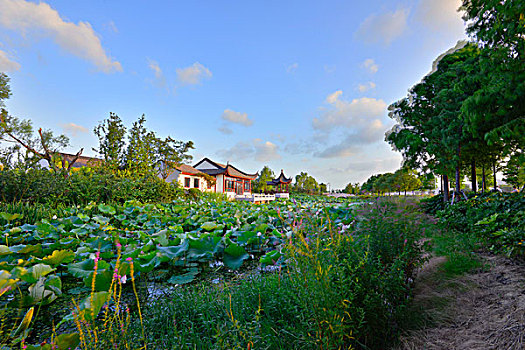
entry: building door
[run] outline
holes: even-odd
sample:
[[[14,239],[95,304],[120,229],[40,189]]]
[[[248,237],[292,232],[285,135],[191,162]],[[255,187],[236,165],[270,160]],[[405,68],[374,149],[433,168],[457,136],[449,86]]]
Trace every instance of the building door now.
[[[243,194],[243,182],[241,181],[236,181],[236,194],[241,195]]]

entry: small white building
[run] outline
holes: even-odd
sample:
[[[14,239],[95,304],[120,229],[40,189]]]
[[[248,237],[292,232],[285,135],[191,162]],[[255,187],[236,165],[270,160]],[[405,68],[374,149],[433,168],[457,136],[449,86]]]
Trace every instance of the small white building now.
[[[166,179],[167,182],[171,182],[176,181],[182,188],[187,189],[194,188],[198,189],[203,192],[215,192],[215,185],[209,186],[203,175],[197,175],[203,172],[189,165],[182,164],[175,167],[175,169]]]
[[[230,199],[248,197],[252,198],[252,181],[256,179],[257,174],[249,174],[244,172],[229,164],[224,165],[213,161],[207,158],[204,158],[192,167],[200,172],[213,176],[216,180],[216,183],[213,187],[213,192],[220,193],[225,193]]]

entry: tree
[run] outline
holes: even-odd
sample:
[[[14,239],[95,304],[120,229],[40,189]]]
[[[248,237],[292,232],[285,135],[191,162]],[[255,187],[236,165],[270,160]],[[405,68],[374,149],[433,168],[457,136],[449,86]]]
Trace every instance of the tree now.
[[[128,132],[117,114],[111,112],[109,118],[99,123],[93,130],[99,139],[99,149],[92,149],[104,157],[106,167],[115,171],[119,169],[126,169],[132,174],[142,176],[146,174],[158,175],[165,180],[181,163],[192,160],[192,156],[188,154],[189,150],[194,148],[192,141],[178,141],[169,136],[163,139],[156,136],[156,134],[145,127],[146,119],[144,115],[134,122]],[[127,137],[127,148],[126,145],[126,135]]]
[[[269,166],[264,166],[256,180],[254,182],[254,191],[257,192],[268,192],[273,189],[272,188],[271,186],[266,183],[276,177],[273,171]]]
[[[483,48],[478,73],[483,79],[483,83],[476,93],[465,101],[462,110],[467,117],[467,127],[482,137],[491,145],[499,143],[502,150],[500,155],[507,156],[513,154],[522,154],[525,147],[525,8],[523,1],[476,0],[463,0],[462,8],[465,12],[464,18],[468,24],[467,32],[473,36]],[[492,164],[493,172],[497,165],[494,160]]]
[[[319,193],[319,185],[315,179],[311,176],[309,176],[306,172],[302,172],[298,175],[296,175],[295,180],[294,189],[298,192],[314,194],[315,193]]]
[[[38,129],[38,135],[35,136],[31,120],[22,120],[16,117],[10,116],[4,106],[4,100],[10,97],[9,78],[4,73],[0,73],[0,142],[5,142],[10,145],[0,151],[0,161],[4,167],[14,167],[26,169],[34,166],[42,159],[46,161],[51,169],[67,178],[73,165],[84,150],[80,149],[74,157],[68,163],[64,156],[60,154],[60,150],[69,145],[69,139],[64,135],[55,136],[51,130]]]
[[[473,161],[476,149],[485,149],[489,146],[467,126],[466,118],[462,109],[465,102],[470,97],[478,90],[482,80],[476,73],[479,69],[480,51],[476,45],[470,44],[458,44],[455,48],[438,58],[434,64],[434,70],[410,90],[408,97],[391,105],[391,117],[397,119],[399,124],[386,135],[386,140],[403,153],[405,165],[443,175],[445,187],[444,200],[448,200],[448,175],[455,173],[456,191],[460,190],[459,185],[461,176],[460,171],[464,162],[469,158],[465,153],[470,154]]]
[[[320,194],[326,193],[327,191],[327,184],[324,183],[320,183],[319,186],[319,190]]]
[[[116,170],[123,165],[125,150],[125,142],[126,130],[120,118],[117,114],[110,112],[109,118],[102,121],[94,128],[94,134],[99,138],[99,149],[92,149],[103,157],[106,167]]]
[[[407,191],[413,191],[417,189],[421,188],[422,184],[421,180],[418,178],[417,174],[414,170],[404,167],[400,168],[394,175],[395,183],[400,186],[398,187],[402,192],[403,190],[406,197]]]
[[[434,190],[436,187],[436,178],[434,174],[430,172],[429,173],[421,174],[419,178],[421,182],[421,189],[424,190]]]
[[[156,171],[155,146],[156,137],[154,132],[147,130],[144,124],[146,123],[145,115],[142,115],[138,120],[133,123],[132,127],[129,131],[128,140],[128,145],[126,151],[125,160],[126,168],[130,170],[133,173],[143,175]]]
[[[360,184],[358,183],[350,183],[344,188],[343,192],[348,194],[352,194],[356,195],[359,194],[360,188]]]

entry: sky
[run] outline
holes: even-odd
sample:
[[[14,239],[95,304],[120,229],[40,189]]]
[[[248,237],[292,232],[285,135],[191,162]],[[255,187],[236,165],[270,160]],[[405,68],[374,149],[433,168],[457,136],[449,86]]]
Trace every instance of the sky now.
[[[403,158],[384,141],[384,135],[395,123],[388,116],[388,105],[406,96],[407,90],[431,70],[433,59],[466,38],[464,24],[459,12],[460,0],[411,0],[297,1],[293,0],[235,1],[198,1],[70,0],[50,1],[0,0],[0,70],[9,75],[12,95],[5,105],[12,116],[32,120],[33,125],[69,136],[72,145],[65,151],[73,153],[84,147],[84,155],[97,156],[92,149],[99,144],[92,129],[114,111],[128,128],[144,113],[147,127],[159,136],[194,142],[193,165],[205,156],[217,162],[229,162],[247,173],[255,173],[267,165],[278,174],[282,168],[288,177],[304,171],[332,189],[344,188],[347,183],[364,182],[370,175],[398,170]]]

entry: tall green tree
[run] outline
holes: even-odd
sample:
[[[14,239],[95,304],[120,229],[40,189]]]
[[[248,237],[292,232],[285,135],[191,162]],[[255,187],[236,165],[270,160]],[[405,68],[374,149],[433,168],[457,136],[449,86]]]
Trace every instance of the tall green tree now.
[[[315,194],[319,193],[319,185],[317,181],[313,177],[309,175],[305,172],[301,172],[300,174],[296,175],[295,179],[294,190],[298,192]]]
[[[482,137],[490,144],[500,144],[503,156],[508,156],[512,154],[522,154],[525,147],[525,5],[524,1],[476,0],[463,0],[462,8],[465,12],[464,18],[468,24],[467,32],[483,47],[478,73],[483,79],[483,83],[476,93],[465,101],[462,109],[467,118],[467,127],[474,133]],[[497,164],[493,161],[492,168],[496,168]]]
[[[256,180],[254,182],[254,191],[257,192],[268,192],[272,190],[271,186],[266,183],[276,177],[272,169],[268,166],[264,166]]]
[[[93,129],[99,140],[99,148],[94,150],[104,157],[106,167],[113,170],[122,169],[127,169],[131,174],[141,176],[148,174],[159,175],[162,179],[167,179],[177,166],[192,159],[188,152],[194,148],[192,140],[187,142],[176,140],[170,137],[162,138],[156,136],[155,132],[146,129],[146,119],[143,114],[128,131],[117,114],[111,112],[109,118],[102,121]]]
[[[447,54],[441,57],[436,61],[434,71],[430,74],[423,78],[422,82],[414,86],[409,92],[409,96],[395,103],[390,106],[391,116],[397,120],[399,124],[386,135],[386,140],[403,153],[405,164],[413,168],[417,168],[443,175],[445,185],[444,200],[448,200],[448,178],[451,174],[455,174],[456,191],[460,190],[459,186],[462,166],[469,159],[464,155],[470,150],[472,155],[476,154],[473,150],[481,148],[486,149],[489,145],[481,138],[477,137],[466,125],[466,119],[462,109],[464,102],[475,93],[481,84],[480,78],[475,73],[479,70],[480,50],[475,44],[467,44],[462,47],[457,46]]]
[[[115,170],[124,165],[125,145],[126,129],[122,122],[121,118],[116,113],[110,112],[109,118],[106,119],[99,123],[94,129],[94,134],[99,138],[99,149],[93,148],[93,150],[103,157],[106,167]]]

